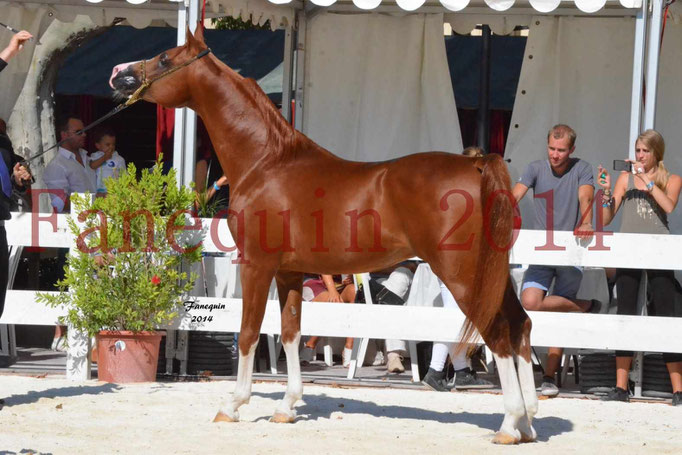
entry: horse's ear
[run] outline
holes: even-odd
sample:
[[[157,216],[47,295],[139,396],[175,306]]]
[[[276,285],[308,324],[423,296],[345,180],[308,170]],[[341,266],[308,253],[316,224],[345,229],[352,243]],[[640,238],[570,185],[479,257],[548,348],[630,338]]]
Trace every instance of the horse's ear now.
[[[194,38],[198,41],[202,43],[205,43],[204,38],[204,27],[201,21],[198,21],[194,35]]]
[[[186,38],[185,42],[188,43],[193,43],[194,41],[194,37],[189,27],[189,25],[187,25],[186,28]]]
[[[186,41],[190,47],[193,47],[197,49],[204,49],[206,46],[203,39],[203,28],[201,22],[197,22],[197,28],[194,34],[190,31],[189,26],[187,26],[186,31]]]

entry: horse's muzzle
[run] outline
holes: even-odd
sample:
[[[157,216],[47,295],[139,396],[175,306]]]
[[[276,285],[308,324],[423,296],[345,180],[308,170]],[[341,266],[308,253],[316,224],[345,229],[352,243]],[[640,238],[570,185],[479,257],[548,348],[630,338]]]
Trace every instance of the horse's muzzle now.
[[[141,83],[134,74],[132,68],[132,64],[121,70],[117,70],[118,67],[113,69],[110,81],[110,87],[124,95],[131,95],[141,84]]]

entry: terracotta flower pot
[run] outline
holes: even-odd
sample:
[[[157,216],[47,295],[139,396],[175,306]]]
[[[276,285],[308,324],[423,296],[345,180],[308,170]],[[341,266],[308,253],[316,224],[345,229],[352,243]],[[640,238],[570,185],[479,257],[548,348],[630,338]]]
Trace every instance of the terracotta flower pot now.
[[[97,337],[98,364],[98,377],[100,381],[120,383],[135,382],[155,382],[160,342],[163,332],[104,331],[100,331]]]

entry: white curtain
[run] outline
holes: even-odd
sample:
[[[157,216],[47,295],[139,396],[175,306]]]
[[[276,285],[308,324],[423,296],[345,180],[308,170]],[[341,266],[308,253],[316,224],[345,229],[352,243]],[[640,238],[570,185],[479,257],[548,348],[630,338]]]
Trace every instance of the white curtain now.
[[[312,139],[335,154],[348,159],[362,161],[374,161],[385,160],[420,152],[436,150],[458,153],[463,149],[455,102],[446,57],[443,34],[443,18],[441,14],[421,14],[398,17],[378,14],[352,15],[322,13],[309,20],[306,35],[306,56],[303,131]]]
[[[664,137],[666,144],[666,153],[663,161],[669,171],[678,175],[682,175],[682,23],[675,23],[668,21],[665,30],[660,59],[656,117],[656,128]],[[670,217],[671,230],[676,233],[682,233],[682,204],[678,204],[677,208]]]
[[[37,41],[35,39],[26,44],[24,49],[12,59],[9,65],[0,75],[0,119],[8,120],[17,99],[23,87],[30,67]],[[19,30],[25,29],[32,33],[36,39],[42,35],[52,19],[47,15],[48,11],[46,8],[26,8],[19,6],[1,6],[0,11],[0,21]],[[4,49],[14,34],[4,28],[0,28],[0,48]]]

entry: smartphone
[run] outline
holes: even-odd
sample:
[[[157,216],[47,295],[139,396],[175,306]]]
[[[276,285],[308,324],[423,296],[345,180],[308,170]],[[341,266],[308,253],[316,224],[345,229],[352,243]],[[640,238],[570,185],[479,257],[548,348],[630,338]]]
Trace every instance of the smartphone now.
[[[632,163],[625,160],[613,160],[613,170],[616,171],[622,171],[631,172],[632,170]]]

